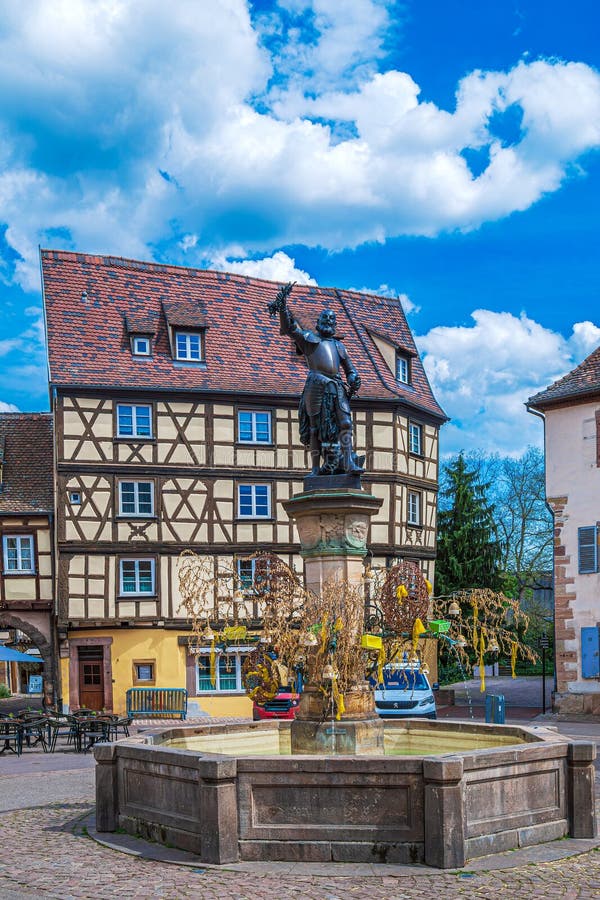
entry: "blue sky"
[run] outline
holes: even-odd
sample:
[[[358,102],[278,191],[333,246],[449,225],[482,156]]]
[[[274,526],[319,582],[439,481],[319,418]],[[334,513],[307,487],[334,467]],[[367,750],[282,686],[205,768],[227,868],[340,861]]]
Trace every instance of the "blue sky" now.
[[[442,432],[442,453],[474,449],[514,454],[541,440],[541,423],[523,411],[527,397],[576,365],[600,343],[598,221],[600,202],[600,78],[597,68],[599,14],[592,0],[499,2],[495,0],[279,0],[181,0],[168,6],[158,0],[29,0],[26,17],[13,0],[0,0],[0,409],[46,409],[47,399],[37,245],[143,258],[386,293],[401,298],[435,392],[453,421]]]

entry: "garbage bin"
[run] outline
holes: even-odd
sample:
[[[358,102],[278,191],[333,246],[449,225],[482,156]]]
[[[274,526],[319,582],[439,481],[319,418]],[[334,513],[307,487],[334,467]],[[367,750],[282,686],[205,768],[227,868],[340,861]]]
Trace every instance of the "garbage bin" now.
[[[505,699],[504,695],[498,695],[486,694],[485,703],[485,719],[486,723],[503,724],[505,723]]]

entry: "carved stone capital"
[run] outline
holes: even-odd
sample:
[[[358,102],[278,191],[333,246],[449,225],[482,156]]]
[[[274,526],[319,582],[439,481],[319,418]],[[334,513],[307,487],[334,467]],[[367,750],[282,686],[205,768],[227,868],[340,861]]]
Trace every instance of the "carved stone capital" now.
[[[370,519],[380,508],[382,500],[362,491],[313,491],[309,493],[299,494],[283,505],[297,527],[303,556],[310,557],[321,555],[353,555],[364,556],[367,551],[367,541]]]

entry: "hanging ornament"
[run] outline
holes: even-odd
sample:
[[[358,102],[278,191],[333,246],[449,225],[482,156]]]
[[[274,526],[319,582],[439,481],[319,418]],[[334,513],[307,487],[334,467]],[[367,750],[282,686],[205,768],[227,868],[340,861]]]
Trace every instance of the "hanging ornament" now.
[[[326,664],[323,669],[322,676],[323,680],[331,681],[336,680],[338,676],[331,664]]]
[[[319,642],[318,639],[314,633],[309,631],[303,635],[301,640],[301,644],[306,647],[313,647],[317,646]]]
[[[391,568],[382,587],[379,599],[384,622],[387,629],[397,635],[406,634],[412,635],[414,623],[418,619],[425,620],[429,609],[429,597],[423,573],[417,565],[412,562],[406,561]]]
[[[450,605],[448,609],[448,615],[454,617],[460,616],[461,612],[461,609],[458,603],[454,599]]]

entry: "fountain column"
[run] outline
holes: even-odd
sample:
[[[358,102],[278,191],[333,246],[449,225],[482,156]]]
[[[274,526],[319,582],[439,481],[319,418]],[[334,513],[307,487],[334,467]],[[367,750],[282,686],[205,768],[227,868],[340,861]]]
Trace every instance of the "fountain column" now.
[[[377,513],[384,501],[361,489],[359,477],[344,476],[316,477],[305,478],[305,490],[284,503],[284,508],[297,527],[305,569],[305,582],[308,589],[320,595],[326,582],[338,581],[360,588],[354,601],[364,606],[363,581],[363,562],[367,552],[367,540],[371,517]],[[292,753],[326,753],[370,754],[383,752],[383,724],[375,712],[373,692],[364,681],[350,686],[344,693],[345,711],[339,720],[323,721],[323,699],[319,684],[306,684],[297,714],[291,728]],[[361,611],[358,620],[363,621]]]

